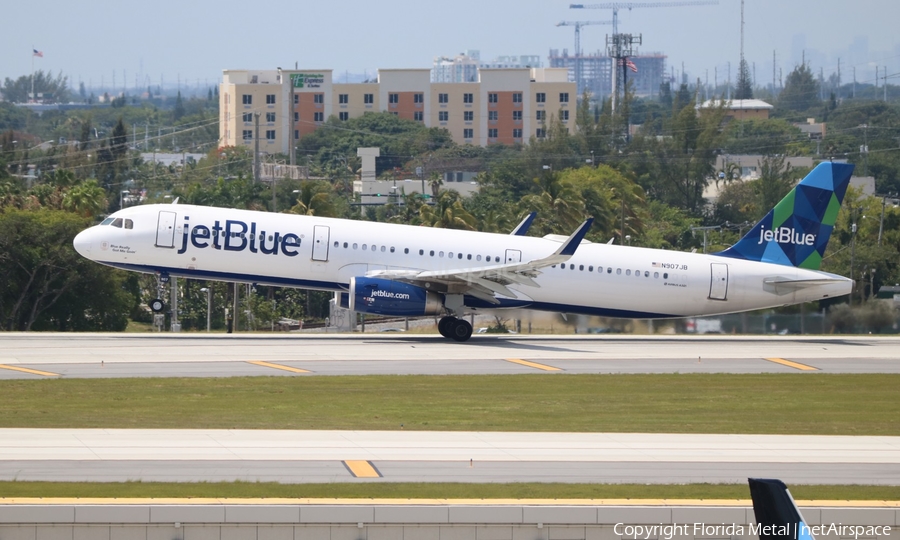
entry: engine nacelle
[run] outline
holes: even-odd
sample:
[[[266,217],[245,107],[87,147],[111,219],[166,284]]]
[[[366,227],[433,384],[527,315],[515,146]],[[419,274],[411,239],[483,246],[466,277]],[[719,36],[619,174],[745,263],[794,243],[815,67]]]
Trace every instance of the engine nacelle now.
[[[410,316],[437,315],[443,313],[443,303],[440,295],[417,286],[402,282],[377,278],[353,277],[350,280],[349,303],[349,309],[353,311],[393,316]]]

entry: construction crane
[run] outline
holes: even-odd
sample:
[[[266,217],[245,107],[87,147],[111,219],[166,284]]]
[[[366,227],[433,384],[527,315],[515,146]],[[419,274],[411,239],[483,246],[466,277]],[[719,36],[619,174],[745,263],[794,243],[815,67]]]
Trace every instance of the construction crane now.
[[[574,26],[575,30],[575,46],[574,50],[575,60],[575,79],[579,96],[583,91],[584,87],[580,40],[580,30],[582,26],[591,25],[608,25],[613,24],[613,21],[561,21],[556,24],[557,27],[566,26]]]
[[[718,0],[694,0],[690,1],[664,2],[611,2],[595,4],[570,4],[570,9],[611,9],[613,13],[612,23],[613,27],[613,34],[618,34],[618,13],[619,9],[647,8],[668,7],[700,6],[705,5],[719,5]]]

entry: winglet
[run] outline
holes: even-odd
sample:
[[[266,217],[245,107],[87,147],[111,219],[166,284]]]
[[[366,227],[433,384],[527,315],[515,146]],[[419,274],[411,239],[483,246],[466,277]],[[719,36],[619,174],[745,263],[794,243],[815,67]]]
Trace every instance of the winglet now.
[[[531,212],[518,224],[510,234],[510,235],[521,236],[525,236],[530,228],[531,225],[537,214],[537,212]]]
[[[787,487],[782,481],[775,479],[764,479],[748,478],[756,523],[761,527],[759,534],[760,540],[815,540],[806,523],[803,519]]]
[[[554,255],[572,256],[586,235],[592,225],[594,218],[592,217],[586,220],[564,243],[557,251]]]

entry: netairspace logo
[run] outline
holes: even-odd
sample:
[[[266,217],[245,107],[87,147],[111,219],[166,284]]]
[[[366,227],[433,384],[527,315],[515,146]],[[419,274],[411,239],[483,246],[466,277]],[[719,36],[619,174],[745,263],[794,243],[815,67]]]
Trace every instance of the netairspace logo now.
[[[614,534],[628,539],[645,540],[655,539],[664,540],[672,540],[677,536],[710,536],[714,537],[755,536],[784,536],[795,539],[808,539],[814,536],[838,536],[844,538],[878,538],[891,536],[892,526],[872,526],[833,524],[824,524],[809,526],[804,523],[784,525],[736,524],[714,524],[696,523],[644,525],[628,525],[618,522],[614,527]]]

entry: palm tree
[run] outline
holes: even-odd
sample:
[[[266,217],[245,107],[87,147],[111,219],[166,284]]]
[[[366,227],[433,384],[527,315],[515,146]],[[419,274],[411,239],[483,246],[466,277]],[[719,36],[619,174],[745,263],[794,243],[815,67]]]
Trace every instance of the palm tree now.
[[[291,213],[303,215],[314,215],[322,217],[336,217],[336,208],[332,199],[332,188],[329,183],[320,181],[309,181],[303,183],[299,192],[297,199],[297,204],[290,209]]]
[[[442,192],[435,202],[435,206],[423,205],[420,209],[420,217],[422,225],[440,228],[470,230],[476,230],[477,221],[475,217],[468,213],[463,206],[458,194],[454,192]]]
[[[99,186],[97,180],[90,179],[65,191],[63,198],[62,205],[64,209],[82,216],[91,218],[105,211],[108,205],[105,190]]]

